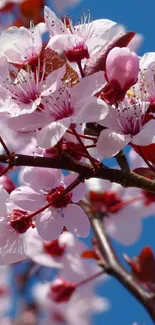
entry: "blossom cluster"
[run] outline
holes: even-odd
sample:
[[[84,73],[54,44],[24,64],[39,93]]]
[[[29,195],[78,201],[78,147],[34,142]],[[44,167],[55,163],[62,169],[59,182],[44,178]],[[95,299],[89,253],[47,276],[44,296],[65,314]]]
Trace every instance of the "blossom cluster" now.
[[[93,241],[93,250],[89,252],[79,237],[85,238],[89,236],[91,218],[97,215],[102,220],[107,234],[124,245],[130,245],[137,241],[142,231],[143,219],[155,213],[155,194],[137,187],[125,188],[114,181],[99,179],[97,172],[103,168],[108,171],[108,167],[101,163],[104,158],[117,158],[127,146],[131,149],[127,159],[131,168],[138,174],[154,180],[155,165],[155,156],[154,152],[155,138],[155,53],[147,53],[140,58],[135,52],[141,38],[133,33],[126,33],[123,27],[108,19],[92,20],[90,12],[84,12],[76,26],[68,15],[60,20],[50,8],[44,7],[44,22],[30,23],[30,28],[14,26],[2,31],[0,38],[0,90],[1,162],[7,162],[9,167],[0,166],[0,266],[30,259],[33,267],[30,271],[35,273],[39,267],[56,269],[57,275],[53,281],[36,287],[33,293],[37,300],[37,307],[47,325],[53,322],[72,324],[72,313],[75,308],[75,324],[88,324],[84,320],[93,311],[102,311],[107,309],[108,305],[107,301],[94,295],[93,284],[86,284],[103,273],[101,267],[94,264],[94,260],[100,263],[102,259],[98,250],[98,243]],[[16,167],[16,159],[21,157],[21,168],[19,174],[19,184],[17,188],[7,172]],[[93,175],[75,172],[72,168],[72,161],[77,166],[89,169]],[[57,161],[55,168],[50,168],[49,161]],[[81,299],[81,287],[87,285]],[[59,166],[60,160],[64,162],[64,171]],[[89,263],[84,259],[90,257],[93,261]],[[36,167],[36,161],[45,163]],[[66,166],[70,166],[66,174]]]

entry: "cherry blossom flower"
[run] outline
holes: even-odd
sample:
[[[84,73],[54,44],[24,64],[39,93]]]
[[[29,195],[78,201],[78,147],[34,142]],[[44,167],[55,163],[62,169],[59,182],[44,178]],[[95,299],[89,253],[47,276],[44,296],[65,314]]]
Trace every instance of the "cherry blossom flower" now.
[[[106,103],[93,95],[101,86],[104,82],[103,72],[98,72],[81,80],[78,84],[71,88],[61,84],[54,93],[47,97],[47,96],[42,99],[42,102],[45,107],[45,114],[51,122],[48,126],[39,131],[37,137],[38,141],[38,145],[43,148],[49,148],[54,146],[62,137],[70,126],[82,123],[98,121],[105,118],[108,113],[108,107]]]
[[[149,102],[153,106],[155,102],[155,83],[154,79],[155,71],[155,52],[148,52],[150,53],[146,53],[141,57],[140,62],[140,66],[139,81],[137,85],[136,90],[141,98],[142,98],[143,101],[144,99]]]
[[[9,196],[7,192],[0,185],[0,198],[1,208],[0,227],[1,231],[0,240],[0,265],[8,264],[17,262],[22,260],[26,258],[24,251],[24,233],[32,226],[32,222],[25,217],[27,216],[26,212],[18,209],[13,205],[11,200],[9,200]]]
[[[154,131],[155,125],[155,121],[151,120],[145,124],[144,123],[145,114],[150,104],[137,98],[132,100],[127,97],[117,105],[109,106],[109,113],[107,117],[102,124],[100,120],[100,122],[105,128],[100,134],[97,144],[97,149],[100,157],[104,157],[109,158],[115,155],[130,142],[137,145],[147,145],[155,142],[155,135]]]
[[[64,75],[65,71],[65,66],[50,73],[44,82],[44,71],[40,80],[39,76],[40,72],[39,68],[35,73],[30,68],[26,71],[22,69],[20,70],[14,68],[13,71],[9,71],[9,65],[7,61],[5,61],[5,68],[3,65],[3,61],[7,59],[2,55],[0,58],[0,69],[2,73],[1,77],[2,81],[1,80],[2,86],[3,96],[0,103],[2,108],[1,111],[5,111],[9,112],[13,116],[17,116],[21,114],[30,113],[34,112],[41,104],[41,97],[45,95],[50,92],[50,93],[54,92],[61,79]],[[14,80],[12,80],[11,73],[13,72],[15,76]],[[44,118],[44,124],[45,122],[45,116]]]
[[[80,258],[81,253],[85,250],[86,250],[86,247],[83,242],[78,239],[70,233],[66,231],[61,234],[57,239],[50,242],[46,242],[42,240],[42,239],[35,230],[34,228],[31,232],[31,235],[26,235],[24,240],[25,242],[25,252],[26,256],[38,264],[47,267],[58,268],[62,268],[64,263],[70,263],[73,265],[70,267],[74,267],[72,261],[72,255],[76,256],[76,258]]]
[[[99,211],[103,216],[103,220],[105,228],[108,234],[112,237],[117,241],[125,245],[130,245],[136,241],[139,237],[141,233],[142,229],[142,217],[144,216],[143,212],[143,208],[141,195],[141,191],[137,188],[135,193],[134,188],[130,189],[124,189],[121,185],[114,183],[111,184],[109,181],[98,180],[92,178],[86,182],[88,190],[87,199],[93,209]]]
[[[1,49],[1,53],[5,54],[10,62],[14,63],[23,64],[28,64],[32,63],[32,61],[39,57],[42,47],[42,37],[40,27],[41,29],[41,25],[39,23],[35,28],[31,23],[30,29],[24,28],[26,27],[21,27],[19,28],[14,26],[7,29],[3,31],[0,37]]]
[[[46,79],[36,82],[33,72],[22,72],[22,76],[17,84],[11,84],[7,81],[4,85],[9,93],[11,104],[6,103],[2,103],[3,110],[8,110],[11,115],[8,121],[8,126],[15,131],[31,131],[41,129],[37,134],[38,145],[43,148],[49,148],[54,146],[62,137],[70,126],[86,122],[90,122],[104,119],[108,112],[108,106],[104,101],[92,95],[104,84],[105,80],[102,71],[83,79],[76,85],[72,88],[68,87],[59,80],[64,76],[65,67],[63,67],[50,73]]]
[[[61,321],[65,322],[69,325],[79,325],[77,324],[86,325],[90,325],[90,318],[93,313],[97,314],[105,311],[109,309],[109,303],[104,297],[100,297],[89,291],[85,295],[85,292],[81,295],[76,292],[73,295],[70,300],[66,303],[57,304],[51,300],[48,294],[50,289],[50,283],[46,283],[44,284],[40,284],[36,285],[33,291],[33,294],[39,305],[41,311],[47,310],[48,314],[48,320],[47,317],[43,320],[45,325],[49,325],[52,323],[56,323]]]
[[[67,17],[64,23],[56,16],[54,12],[47,7],[45,7],[45,22],[48,30],[51,36],[48,46],[49,47],[56,50],[60,50],[64,51],[67,57],[70,62],[79,62],[85,58],[89,58],[90,52],[91,50],[103,43],[103,35],[106,39],[106,35],[116,24],[116,23],[107,19],[103,19],[92,21],[91,20],[89,11],[87,15],[84,13],[79,22],[78,26],[73,26],[72,21]]]
[[[42,168],[38,168],[36,171],[35,168],[25,168],[25,174],[24,178],[27,184],[30,184],[31,187],[26,186],[20,187],[15,190],[11,193],[11,198],[16,205],[22,208],[33,212],[44,206],[46,204],[51,202],[51,206],[47,209],[41,213],[36,216],[35,220],[38,233],[44,240],[49,241],[57,238],[61,233],[64,227],[64,226],[71,232],[77,236],[86,237],[89,235],[89,229],[90,227],[88,219],[82,208],[79,206],[77,204],[84,194],[85,190],[84,184],[80,184],[73,190],[60,199],[57,203],[52,202],[58,198],[69,184],[75,179],[76,175],[63,176],[59,170],[49,170]],[[44,175],[41,179],[40,174]]]

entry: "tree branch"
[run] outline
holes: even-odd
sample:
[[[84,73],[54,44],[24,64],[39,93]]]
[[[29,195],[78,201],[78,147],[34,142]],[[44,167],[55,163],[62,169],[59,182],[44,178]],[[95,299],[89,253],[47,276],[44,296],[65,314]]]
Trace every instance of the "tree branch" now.
[[[149,314],[153,321],[154,324],[155,320],[155,295],[152,293],[148,292],[142,288],[139,284],[132,276],[121,264],[116,255],[109,239],[104,230],[103,221],[102,219],[97,216],[90,218],[90,220],[91,224],[96,237],[98,242],[99,248],[104,260],[105,260],[106,266],[103,263],[103,267],[106,272],[114,277],[143,305]]]
[[[113,169],[103,166],[96,171],[94,169],[91,165],[82,163],[78,161],[71,157],[56,157],[50,158],[44,157],[32,156],[17,154],[12,154],[9,158],[5,153],[0,156],[0,163],[7,163],[11,163],[11,166],[27,166],[40,167],[49,168],[62,169],[71,171],[76,172],[80,175],[85,179],[88,179],[94,177],[111,181],[120,184],[124,187],[137,187],[155,193],[155,183],[154,181],[139,175],[135,173],[131,170],[125,173],[121,170]]]

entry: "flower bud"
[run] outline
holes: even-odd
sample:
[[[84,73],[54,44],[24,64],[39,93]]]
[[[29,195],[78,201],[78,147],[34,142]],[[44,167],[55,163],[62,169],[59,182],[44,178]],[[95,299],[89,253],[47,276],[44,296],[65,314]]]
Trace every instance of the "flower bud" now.
[[[68,301],[75,290],[76,288],[76,284],[72,283],[62,279],[58,279],[54,281],[50,289],[49,298],[50,298],[54,301],[58,303],[65,302],[67,302]]]
[[[109,83],[113,89],[117,89],[122,91],[126,91],[127,90],[137,82],[138,75],[139,69],[139,59],[136,53],[130,51],[130,49],[126,47],[123,48],[115,47],[109,53],[106,60],[106,78]]]

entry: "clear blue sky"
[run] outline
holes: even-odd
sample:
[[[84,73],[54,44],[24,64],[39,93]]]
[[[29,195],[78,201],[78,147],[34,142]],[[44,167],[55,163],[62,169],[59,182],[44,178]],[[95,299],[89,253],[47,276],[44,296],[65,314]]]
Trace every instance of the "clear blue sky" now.
[[[126,26],[128,30],[136,31],[144,35],[144,41],[139,52],[141,54],[148,51],[155,51],[155,0],[116,0],[107,1],[101,0],[83,0],[76,9],[68,10],[68,13],[74,18],[78,18],[82,9],[90,9],[91,12],[94,19],[101,18],[107,18],[118,22]],[[93,325],[132,325],[135,321],[140,325],[151,325],[153,324],[148,315],[135,299],[121,287],[121,285],[114,280],[110,280],[103,287],[98,289],[99,294],[109,298],[111,301],[111,310],[99,316],[94,316]],[[137,255],[144,245],[151,245],[155,252],[155,218],[148,218],[143,223],[144,226],[143,233],[139,242],[135,245],[129,248],[124,247],[115,243],[115,247],[120,257],[120,258],[125,251],[130,256]]]

